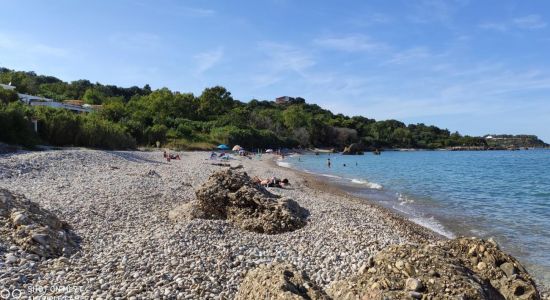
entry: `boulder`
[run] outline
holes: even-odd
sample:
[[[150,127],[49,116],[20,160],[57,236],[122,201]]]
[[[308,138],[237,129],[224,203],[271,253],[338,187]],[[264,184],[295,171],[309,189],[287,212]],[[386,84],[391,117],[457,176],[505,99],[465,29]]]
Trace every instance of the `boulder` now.
[[[207,181],[200,187],[195,192],[198,202],[197,204],[199,209],[205,214],[205,218],[216,219],[227,219],[227,208],[229,205],[229,193],[235,192],[245,185],[253,186],[253,184],[249,176],[244,172],[235,172],[232,170],[222,170],[212,174]],[[263,192],[267,194],[267,191]]]
[[[313,300],[320,299],[330,299],[304,272],[300,271],[292,264],[286,264],[277,263],[273,264],[260,266],[248,272],[240,286],[235,298],[236,300],[261,299],[284,300],[292,300],[309,299]]]
[[[226,219],[242,229],[262,233],[273,234],[296,230],[302,227],[306,224],[307,211],[301,207],[293,200],[280,197],[271,193],[263,187],[253,182],[245,172],[227,169],[213,173],[206,183],[196,190],[197,202],[197,208],[201,211],[202,217],[209,219]]]
[[[361,145],[357,143],[353,143],[348,146],[344,148],[343,155],[363,155],[363,149]]]
[[[493,240],[486,241],[482,239],[472,238],[461,238],[447,241],[440,243],[440,246],[451,254],[459,259],[464,266],[471,270],[485,282],[489,284],[501,294],[506,299],[539,299],[538,291],[532,278],[518,260],[511,256],[500,250],[497,244]]]
[[[327,290],[327,294],[335,299],[492,299],[540,299],[539,295],[533,280],[517,260],[499,250],[494,244],[480,239],[466,238],[461,238],[432,244],[412,245],[391,245],[377,254],[372,261],[365,263],[365,271],[348,279],[335,282]]]
[[[20,195],[14,194],[9,191],[4,189],[0,189],[0,239],[7,241],[9,243],[15,244],[25,251],[47,258],[52,258],[64,255],[69,255],[78,250],[79,239],[71,230],[70,226],[52,213],[42,208],[37,204]]]

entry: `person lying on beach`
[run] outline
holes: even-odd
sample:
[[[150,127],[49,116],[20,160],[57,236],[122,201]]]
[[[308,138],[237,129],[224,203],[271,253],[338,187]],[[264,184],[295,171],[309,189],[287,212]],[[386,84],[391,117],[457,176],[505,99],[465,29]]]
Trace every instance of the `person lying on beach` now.
[[[174,160],[181,160],[181,158],[179,154],[174,154],[166,153],[166,151],[164,151],[164,159],[165,157],[168,162],[169,162],[173,159]]]
[[[262,179],[254,176],[253,181],[254,183],[259,184],[266,187],[276,187],[283,188],[287,185],[291,185],[290,184],[287,178],[282,179],[282,180],[276,177],[273,177],[269,179]]]

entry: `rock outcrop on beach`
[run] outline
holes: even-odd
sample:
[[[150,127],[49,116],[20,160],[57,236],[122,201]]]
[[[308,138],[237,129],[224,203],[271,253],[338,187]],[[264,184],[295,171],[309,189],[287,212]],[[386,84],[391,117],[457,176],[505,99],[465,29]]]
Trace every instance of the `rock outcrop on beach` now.
[[[253,182],[247,173],[229,169],[216,172],[212,174],[206,183],[196,190],[197,202],[197,207],[202,213],[204,218],[215,219],[226,219],[243,229],[260,233],[274,234],[291,231],[301,228],[306,224],[307,211],[298,205],[294,200],[280,197],[271,193],[261,186]]]
[[[19,195],[12,193],[5,189],[0,189],[0,239],[9,244],[14,244],[26,251],[40,256],[46,258],[52,258],[70,254],[78,249],[78,238],[70,229],[69,225],[59,219],[52,213],[42,208],[37,204]]]
[[[346,147],[345,147],[343,152],[341,153],[344,155],[362,155],[364,154],[363,149],[361,145],[357,143],[353,143]]]
[[[479,299],[541,299],[532,279],[519,262],[512,257],[499,250],[496,244],[479,239],[469,238],[461,238],[432,244],[416,245],[412,244],[398,245],[391,245],[366,261],[357,274],[351,278],[333,283],[327,290],[328,294],[335,299]]]
[[[308,299],[314,300],[321,299],[330,299],[303,271],[299,271],[293,264],[285,264],[275,263],[273,264],[260,266],[248,272],[237,293],[235,299],[237,300],[270,299],[291,300]]]

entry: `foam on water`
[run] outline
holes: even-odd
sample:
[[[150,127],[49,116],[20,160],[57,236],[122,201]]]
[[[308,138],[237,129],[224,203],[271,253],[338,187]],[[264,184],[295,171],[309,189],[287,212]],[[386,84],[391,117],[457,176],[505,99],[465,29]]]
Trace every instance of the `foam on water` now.
[[[435,232],[448,238],[454,238],[457,236],[456,235],[448,230],[440,223],[432,217],[427,218],[417,217],[412,217],[408,219],[412,221],[414,221],[413,222],[422,226],[430,229]]]
[[[342,179],[342,177],[330,174],[326,174],[322,173],[324,174],[318,174],[324,177],[339,179]]]
[[[284,167],[287,168],[292,168],[292,165],[290,163],[282,161],[281,162],[280,160],[276,162],[278,166]]]
[[[382,190],[383,188],[384,187],[380,184],[359,179],[351,179],[351,182],[354,183],[358,184],[363,185],[371,189]]]
[[[406,196],[401,193],[396,193],[397,197],[397,201],[398,200],[400,205],[404,205],[412,203],[414,203],[414,199],[411,198]]]

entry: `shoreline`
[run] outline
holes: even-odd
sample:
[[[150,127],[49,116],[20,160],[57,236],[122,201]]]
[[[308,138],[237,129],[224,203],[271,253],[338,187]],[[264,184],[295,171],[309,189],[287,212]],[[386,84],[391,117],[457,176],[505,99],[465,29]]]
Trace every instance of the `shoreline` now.
[[[361,196],[355,195],[350,192],[351,188],[333,181],[319,173],[312,173],[301,170],[290,164],[286,166],[279,165],[278,162],[285,162],[277,157],[273,157],[270,164],[275,167],[289,170],[307,179],[311,184],[311,188],[321,190],[327,193],[333,194],[341,200],[352,201],[360,205],[368,205],[374,207],[379,210],[384,217],[395,220],[401,224],[405,228],[412,230],[416,233],[420,232],[422,236],[426,236],[426,241],[448,240],[463,237],[468,237],[483,238],[476,235],[468,235],[458,234],[452,231],[448,231],[454,236],[450,237],[446,236],[427,226],[417,223],[412,220],[408,219],[404,213],[398,210],[387,207],[370,199],[366,195]],[[550,285],[541,279],[537,279],[536,284],[541,294],[548,298],[541,299],[550,299]],[[308,155],[314,155],[310,153]]]
[[[309,173],[290,167],[284,167],[277,164],[278,157],[274,157],[268,162],[270,166],[280,168],[284,170],[288,170],[304,178],[307,186],[312,189],[321,191],[336,196],[339,202],[343,200],[358,205],[364,205],[376,209],[386,218],[396,223],[405,232],[410,232],[413,237],[420,238],[417,242],[424,241],[433,241],[450,239],[428,227],[423,226],[412,221],[402,216],[399,212],[383,206],[365,197],[361,197],[353,195],[340,186],[321,176],[321,175]]]

